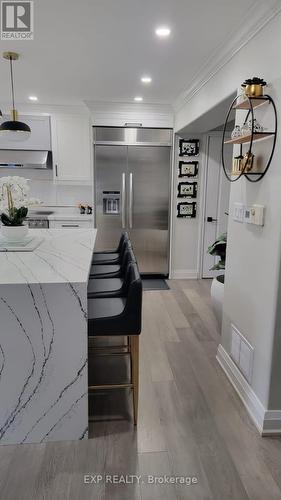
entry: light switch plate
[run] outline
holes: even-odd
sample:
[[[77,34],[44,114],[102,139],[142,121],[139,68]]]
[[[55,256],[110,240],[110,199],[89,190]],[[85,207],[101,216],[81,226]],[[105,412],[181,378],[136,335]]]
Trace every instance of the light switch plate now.
[[[245,205],[241,203],[234,203],[233,217],[233,221],[234,220],[238,222],[244,222],[245,212]]]

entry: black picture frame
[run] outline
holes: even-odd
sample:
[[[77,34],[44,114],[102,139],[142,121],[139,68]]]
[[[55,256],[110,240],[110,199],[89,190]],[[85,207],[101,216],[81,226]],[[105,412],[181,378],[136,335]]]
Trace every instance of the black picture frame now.
[[[197,203],[195,202],[179,202],[177,206],[177,217],[180,218],[196,218],[197,210]]]
[[[184,139],[180,139],[179,144],[179,148],[180,150],[179,155],[181,156],[185,156],[189,157],[194,156],[198,156],[199,154],[199,139],[187,139],[189,140]]]
[[[179,164],[179,172],[178,176],[181,178],[186,177],[196,177],[198,176],[199,168],[199,162],[197,161],[192,161],[188,162],[184,161],[180,161]]]
[[[178,183],[178,197],[181,198],[196,198],[197,196],[198,183],[196,182],[182,182]]]

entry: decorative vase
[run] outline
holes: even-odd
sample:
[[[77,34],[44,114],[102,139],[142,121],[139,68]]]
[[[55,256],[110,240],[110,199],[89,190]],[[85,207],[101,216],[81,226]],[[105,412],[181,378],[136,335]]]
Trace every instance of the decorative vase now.
[[[28,231],[28,226],[24,224],[25,225],[17,226],[8,226],[2,225],[1,228],[1,234],[2,236],[7,242],[14,243],[23,241],[27,235]]]
[[[211,289],[211,296],[214,313],[218,322],[219,326],[220,330],[221,329],[222,323],[222,313],[223,309],[224,293],[224,275],[220,275],[220,276],[215,277],[212,282]]]

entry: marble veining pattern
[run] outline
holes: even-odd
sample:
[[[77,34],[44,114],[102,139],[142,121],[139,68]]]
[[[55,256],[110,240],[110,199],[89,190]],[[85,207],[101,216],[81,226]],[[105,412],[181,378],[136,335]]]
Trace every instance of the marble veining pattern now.
[[[95,240],[96,231],[92,229],[56,229],[52,230],[33,230],[44,239],[43,244],[30,254],[21,252],[0,254],[0,440],[1,444],[40,442],[51,440],[60,440],[83,439],[87,437],[88,419],[87,380],[87,284]]]

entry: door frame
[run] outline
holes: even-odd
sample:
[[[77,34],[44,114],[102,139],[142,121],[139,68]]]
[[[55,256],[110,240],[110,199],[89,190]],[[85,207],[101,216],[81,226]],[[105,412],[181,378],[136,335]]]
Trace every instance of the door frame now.
[[[204,248],[204,240],[206,217],[206,203],[207,185],[207,181],[208,163],[209,153],[210,139],[213,137],[222,137],[222,131],[216,131],[212,132],[208,132],[204,137],[204,151],[203,172],[201,180],[201,206],[202,208],[200,218],[199,227],[198,262],[198,278],[203,280],[203,270]],[[213,279],[211,278],[205,278],[208,279]]]

